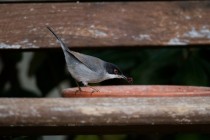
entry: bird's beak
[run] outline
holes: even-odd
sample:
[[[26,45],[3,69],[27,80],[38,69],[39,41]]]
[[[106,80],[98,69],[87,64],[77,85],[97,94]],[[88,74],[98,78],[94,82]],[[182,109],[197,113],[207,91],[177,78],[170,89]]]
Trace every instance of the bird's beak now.
[[[127,77],[123,75],[121,75],[121,78],[126,80],[127,82],[131,84],[133,81],[134,80],[130,77]]]
[[[127,77],[123,75],[121,75],[121,78],[127,80]]]

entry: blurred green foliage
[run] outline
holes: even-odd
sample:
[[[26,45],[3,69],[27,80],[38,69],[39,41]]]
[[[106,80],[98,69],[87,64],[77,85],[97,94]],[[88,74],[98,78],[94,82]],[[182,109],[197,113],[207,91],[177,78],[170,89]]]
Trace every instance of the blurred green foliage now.
[[[134,84],[141,84],[148,85],[146,84],[175,85],[185,85],[208,86],[210,85],[210,48],[165,48],[139,49],[135,48],[129,49],[124,48],[120,49],[112,49],[108,48],[99,50],[95,49],[81,50],[79,52],[95,56],[107,61],[114,63],[119,66],[125,75],[133,77],[134,81]],[[1,51],[0,56],[0,97],[44,97],[48,95],[52,89],[56,88],[59,84],[65,80],[69,81],[69,85],[76,86],[75,82],[68,73],[65,66],[64,56],[61,50],[56,49],[47,51],[35,52],[28,66],[28,70],[26,74],[29,77],[35,77],[37,86],[41,93],[41,95],[32,90],[24,89],[21,83],[21,79],[19,77],[19,73],[21,69],[17,69],[17,65],[22,59],[22,53],[10,51]],[[210,136],[202,134],[176,134],[170,135],[153,134],[149,135],[101,135],[80,135],[69,138],[75,140],[139,140],[168,140],[166,139],[175,140],[209,140]],[[104,85],[127,84],[126,82],[118,79],[114,80],[107,80],[99,84]],[[22,137],[20,138],[10,138],[16,140],[28,139],[28,137]],[[34,139],[41,139],[40,136]]]
[[[210,83],[210,55],[209,57],[210,49],[208,48],[177,48],[147,49],[139,49],[135,48],[131,49],[108,49],[94,50],[84,50],[79,52],[98,57],[106,61],[114,63],[120,67],[125,75],[133,77],[134,81],[133,85],[134,84],[150,84],[154,85],[158,84],[169,85],[187,85],[208,86]],[[61,50],[56,50],[37,52],[34,53],[29,65],[28,72],[25,74],[29,77],[35,77],[37,86],[42,93],[40,97],[45,97],[52,89],[57,87],[62,81],[67,80],[71,83],[70,85],[76,86],[74,81],[66,69],[64,57]],[[17,65],[22,59],[22,53],[12,52],[2,52],[0,55],[1,66],[0,77],[0,97],[36,97],[40,96],[40,95],[31,91],[25,89],[21,86],[20,81],[18,74],[21,69],[17,69]],[[99,84],[105,85],[127,84],[125,81],[117,79],[105,81]]]

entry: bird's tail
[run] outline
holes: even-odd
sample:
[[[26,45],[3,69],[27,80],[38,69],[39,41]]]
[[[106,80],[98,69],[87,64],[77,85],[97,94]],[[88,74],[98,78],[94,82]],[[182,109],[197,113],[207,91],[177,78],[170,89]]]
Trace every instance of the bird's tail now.
[[[52,27],[51,29],[48,25],[47,28],[56,38],[59,42],[63,50],[64,51],[65,51],[69,52],[70,50],[69,49],[64,43],[61,39],[62,38],[58,37],[52,29]]]

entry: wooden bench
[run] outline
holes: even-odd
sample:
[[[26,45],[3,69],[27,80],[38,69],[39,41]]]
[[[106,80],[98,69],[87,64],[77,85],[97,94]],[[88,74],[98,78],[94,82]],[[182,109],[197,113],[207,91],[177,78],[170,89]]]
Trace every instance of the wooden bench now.
[[[0,4],[0,53],[4,53],[4,51],[15,51],[17,53],[25,51],[35,51],[40,50],[44,51],[60,47],[45,26],[50,26],[54,28],[58,34],[64,38],[66,43],[74,49],[101,48],[111,48],[120,49],[123,47],[128,49],[149,48],[170,48],[181,47],[185,48],[194,47],[208,47],[210,43],[210,20],[209,16],[210,10],[210,1],[149,1],[128,1],[124,2],[118,1],[113,2],[109,1],[105,2],[95,1],[86,2],[66,1],[46,1],[3,0]],[[169,87],[169,90],[161,90],[163,87],[149,87],[147,91],[149,97],[135,96],[129,98],[121,97],[75,98],[0,98],[0,135],[20,134],[24,135],[33,134],[73,134],[101,133],[105,134],[109,133],[127,133],[166,132],[209,132],[210,124],[210,116],[209,112],[210,108],[210,91],[208,87],[183,87],[188,89],[186,90],[181,90],[181,96],[177,96],[177,90],[182,87]],[[168,94],[162,97],[158,93],[154,95],[152,93],[159,91]],[[169,98],[171,89],[175,93]],[[171,88],[176,88],[175,92]]]

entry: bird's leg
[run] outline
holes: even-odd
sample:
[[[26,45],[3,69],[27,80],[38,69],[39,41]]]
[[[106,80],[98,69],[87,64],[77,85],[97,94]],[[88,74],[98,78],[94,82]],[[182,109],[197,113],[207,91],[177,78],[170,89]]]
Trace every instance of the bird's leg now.
[[[83,82],[84,86],[91,88],[92,90],[91,94],[95,92],[101,92],[99,90],[92,87],[87,84],[89,83]]]
[[[78,92],[81,92],[82,91],[80,85],[79,87],[79,83],[75,80],[75,81],[77,85],[79,90],[77,90],[76,89],[75,94]]]

